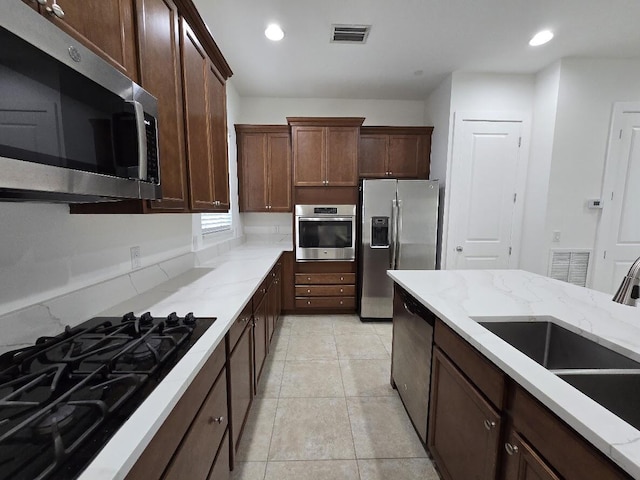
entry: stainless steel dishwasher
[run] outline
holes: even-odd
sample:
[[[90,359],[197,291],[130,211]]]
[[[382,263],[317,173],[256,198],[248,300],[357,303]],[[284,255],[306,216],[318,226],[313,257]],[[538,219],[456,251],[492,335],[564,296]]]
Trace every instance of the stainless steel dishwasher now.
[[[433,335],[436,316],[399,286],[395,283],[394,288],[393,315],[393,332],[391,378],[391,383],[398,391],[407,412],[422,442],[426,445],[431,375],[431,365],[433,346]]]

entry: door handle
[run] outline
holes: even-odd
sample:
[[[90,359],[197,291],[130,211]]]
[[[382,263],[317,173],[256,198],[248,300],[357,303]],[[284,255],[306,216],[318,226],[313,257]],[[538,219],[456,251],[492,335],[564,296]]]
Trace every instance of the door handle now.
[[[456,252],[463,252],[463,247],[461,246],[457,246],[455,249]]]

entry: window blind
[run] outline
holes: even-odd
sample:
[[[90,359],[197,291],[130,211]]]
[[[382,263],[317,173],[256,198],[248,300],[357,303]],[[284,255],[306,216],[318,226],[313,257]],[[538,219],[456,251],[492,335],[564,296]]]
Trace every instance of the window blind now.
[[[231,230],[232,222],[231,212],[225,213],[201,213],[201,229],[203,235],[218,232]]]

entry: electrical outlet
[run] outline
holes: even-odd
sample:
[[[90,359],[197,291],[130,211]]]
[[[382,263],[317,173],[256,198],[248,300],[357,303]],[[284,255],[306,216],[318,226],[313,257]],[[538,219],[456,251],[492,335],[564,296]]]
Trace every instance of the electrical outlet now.
[[[131,262],[131,267],[132,269],[136,269],[141,268],[142,264],[141,263],[141,253],[140,246],[134,246],[130,248]]]
[[[553,231],[553,235],[552,242],[556,243],[559,242],[560,242],[561,234],[561,232],[559,231]]]

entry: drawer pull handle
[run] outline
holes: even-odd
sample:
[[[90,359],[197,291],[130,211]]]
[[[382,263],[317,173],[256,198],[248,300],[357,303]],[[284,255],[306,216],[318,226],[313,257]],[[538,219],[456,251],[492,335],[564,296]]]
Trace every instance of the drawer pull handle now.
[[[508,455],[512,456],[513,455],[518,453],[518,447],[507,442],[506,444],[505,442],[505,449]]]
[[[484,420],[484,425],[487,430],[489,430],[493,429],[496,425],[496,423],[487,419]]]
[[[311,305],[311,301],[307,301],[307,305]]]
[[[211,424],[215,423],[220,424],[224,421],[224,417],[222,416],[218,417],[209,417],[208,423]]]
[[[340,293],[344,293],[344,289],[342,288],[340,288]]]
[[[343,301],[341,299],[339,303],[341,304],[339,305],[343,305]]]
[[[240,319],[241,323],[245,323],[245,324],[247,323],[249,319],[248,318],[244,318],[244,317]]]
[[[307,281],[311,281],[311,277],[307,277]]]
[[[307,289],[307,293],[311,293],[311,290],[309,289]]]
[[[342,275],[340,278],[341,281],[344,281],[344,277]]]

